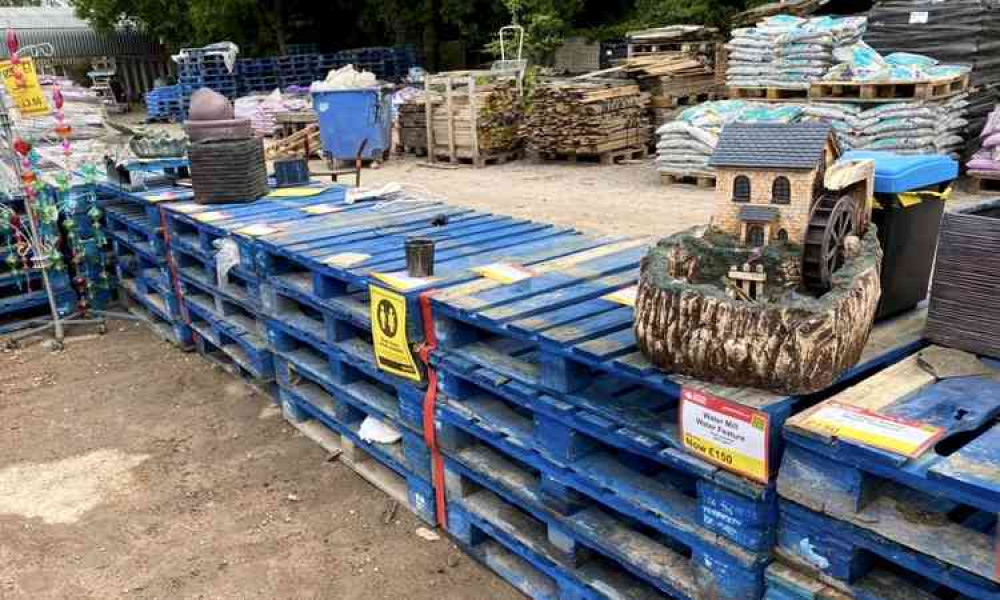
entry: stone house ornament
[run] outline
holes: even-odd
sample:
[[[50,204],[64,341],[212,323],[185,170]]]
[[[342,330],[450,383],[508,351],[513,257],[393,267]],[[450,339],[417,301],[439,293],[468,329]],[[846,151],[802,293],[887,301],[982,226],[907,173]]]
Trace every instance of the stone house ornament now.
[[[837,162],[841,153],[830,125],[822,123],[726,125],[710,163],[718,172],[712,223],[661,239],[642,261],[634,327],[640,349],[656,366],[667,371],[727,385],[755,387],[787,394],[811,393],[827,387],[861,358],[874,318],[880,294],[881,250],[870,217],[874,192],[874,164],[870,161]]]

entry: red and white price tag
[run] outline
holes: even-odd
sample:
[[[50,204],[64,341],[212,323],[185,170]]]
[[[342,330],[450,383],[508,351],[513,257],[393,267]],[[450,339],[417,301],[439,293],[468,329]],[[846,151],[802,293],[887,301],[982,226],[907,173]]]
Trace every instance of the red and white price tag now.
[[[684,387],[682,393],[680,419],[681,436],[686,449],[712,463],[725,469],[762,483],[768,483],[770,477],[769,462],[769,451],[770,425],[768,415],[702,391]]]

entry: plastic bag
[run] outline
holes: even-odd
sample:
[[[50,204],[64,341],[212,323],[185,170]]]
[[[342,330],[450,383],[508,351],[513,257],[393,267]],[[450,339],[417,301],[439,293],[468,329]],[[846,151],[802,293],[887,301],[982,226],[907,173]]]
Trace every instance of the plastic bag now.
[[[228,278],[229,271],[240,263],[240,255],[238,245],[230,238],[223,238],[215,241],[213,244],[216,249],[215,260],[216,276],[221,288],[225,290],[229,287]]]

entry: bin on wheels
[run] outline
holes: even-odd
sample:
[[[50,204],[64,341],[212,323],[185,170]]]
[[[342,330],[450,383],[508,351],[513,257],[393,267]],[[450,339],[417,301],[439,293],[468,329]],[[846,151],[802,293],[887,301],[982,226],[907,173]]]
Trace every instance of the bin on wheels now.
[[[371,160],[382,160],[391,146],[391,99],[388,88],[379,86],[369,88],[317,91],[312,93],[314,109],[317,115],[322,144],[327,157],[338,160],[354,160],[362,143],[368,140],[361,158]]]
[[[882,293],[876,319],[884,319],[912,309],[927,297],[944,203],[950,191],[949,185],[958,175],[958,163],[944,155],[900,155],[889,152],[855,151],[844,155],[843,160],[872,159],[875,163],[875,205],[872,216],[884,254],[881,279]]]

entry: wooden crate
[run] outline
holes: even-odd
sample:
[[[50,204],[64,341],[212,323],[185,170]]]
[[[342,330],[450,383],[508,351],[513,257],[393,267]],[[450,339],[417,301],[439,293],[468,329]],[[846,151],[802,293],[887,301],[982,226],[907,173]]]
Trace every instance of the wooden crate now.
[[[502,86],[515,86],[518,99],[522,93],[522,72],[516,69],[483,71],[458,71],[425,76],[426,136],[429,162],[434,163],[440,160],[456,163],[468,162],[477,167],[500,162],[497,158],[502,155],[506,157],[518,149],[518,144],[496,149],[486,148],[483,142],[481,126],[484,118],[482,111],[491,94]],[[516,124],[512,124],[516,135]]]

